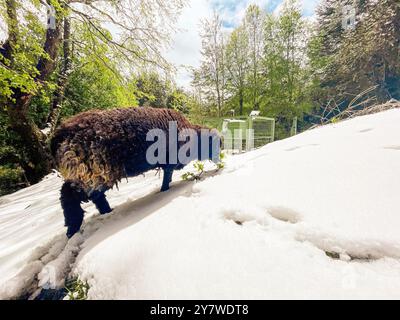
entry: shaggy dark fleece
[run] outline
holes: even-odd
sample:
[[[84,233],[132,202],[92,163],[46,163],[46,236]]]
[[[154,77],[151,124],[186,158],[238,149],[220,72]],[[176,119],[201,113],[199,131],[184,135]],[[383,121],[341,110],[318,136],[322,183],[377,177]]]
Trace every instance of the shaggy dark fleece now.
[[[101,214],[109,213],[111,209],[103,193],[115,185],[123,178],[138,175],[158,167],[163,169],[164,175],[162,191],[168,190],[174,170],[183,168],[184,164],[164,164],[150,165],[146,159],[146,151],[154,142],[145,140],[149,129],[161,129],[166,133],[168,142],[168,130],[170,121],[176,121],[178,128],[178,133],[185,129],[195,129],[200,137],[200,131],[201,127],[193,125],[182,115],[174,110],[155,108],[124,108],[122,109],[88,111],[77,115],[64,122],[56,131],[51,144],[51,148],[58,168],[65,181],[61,191],[61,202],[65,217],[65,223],[68,228],[67,234],[69,238],[79,230],[83,219],[83,211],[80,206],[80,202],[93,201]],[[179,149],[185,142],[177,142]],[[212,158],[211,146],[208,157]]]

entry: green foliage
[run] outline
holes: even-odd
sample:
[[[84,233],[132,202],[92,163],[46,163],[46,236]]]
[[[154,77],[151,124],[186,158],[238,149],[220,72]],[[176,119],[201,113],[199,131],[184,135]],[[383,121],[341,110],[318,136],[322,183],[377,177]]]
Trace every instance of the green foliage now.
[[[220,161],[217,163],[217,167],[219,171],[220,170],[224,168],[225,166],[225,164],[224,160],[226,157],[225,153],[221,152],[219,156]]]
[[[321,5],[318,11],[318,24],[309,46],[309,55],[313,72],[313,81],[317,90],[313,93],[312,97],[316,107],[315,113],[326,121],[349,106],[351,101],[362,92],[368,92],[358,102],[362,102],[358,109],[379,102],[384,102],[392,98],[400,99],[400,61],[399,56],[400,34],[400,9],[398,0],[384,0],[380,1],[368,0],[358,0],[351,3],[355,7],[356,17],[356,22],[354,26],[348,29],[343,27],[343,1],[337,0],[328,0]]]
[[[164,107],[167,105],[168,95],[171,85],[169,81],[163,81],[158,73],[154,72],[144,72],[135,77],[134,82],[137,92],[139,106],[149,106]]]
[[[244,26],[240,26],[231,33],[226,49],[226,61],[228,73],[227,89],[232,95],[230,102],[233,102],[232,109],[238,109],[238,114],[243,116],[244,110],[245,98],[247,79],[246,79],[249,66],[248,58],[249,52],[249,43],[248,34]]]
[[[194,72],[194,85],[199,87],[202,95],[206,96],[209,103],[209,108],[214,110],[218,116],[221,116],[225,108],[227,76],[225,44],[225,37],[222,28],[222,19],[215,11],[212,17],[203,21],[201,34],[202,42],[202,56],[201,67]]]
[[[28,186],[26,185],[28,184],[24,181],[23,170],[20,168],[11,168],[7,166],[4,166],[0,165],[0,196],[7,194],[11,192],[16,191],[22,187]]]
[[[195,173],[191,172],[187,172],[185,173],[181,176],[182,180],[187,181],[199,180],[204,172],[204,163],[200,161],[196,161],[193,166],[194,167],[196,171]]]
[[[181,176],[182,180],[187,181],[191,181],[197,179],[195,178],[196,176],[195,174],[190,172],[187,172],[185,173]]]
[[[196,108],[196,103],[191,96],[182,89],[176,87],[172,81],[167,78],[163,80],[159,73],[155,72],[143,72],[134,77],[132,81],[130,82],[137,97],[138,103],[139,106],[144,107],[148,106],[173,109],[186,114],[192,111]]]
[[[195,121],[203,123],[216,116],[216,108],[222,115],[231,116],[231,109],[235,110],[235,115],[246,115],[252,110],[260,110],[262,115],[276,118],[276,135],[278,139],[288,137],[292,121],[297,116],[300,129],[322,121],[328,113],[328,120],[350,106],[359,109],[377,102],[383,102],[393,98],[400,100],[400,61],[399,57],[400,37],[400,8],[397,0],[358,0],[353,2],[356,9],[356,23],[354,28],[347,29],[343,27],[343,6],[348,3],[341,0],[326,0],[317,9],[318,24],[312,24],[302,17],[299,0],[285,0],[278,15],[267,14],[256,5],[249,5],[243,22],[226,38],[220,32],[221,24],[218,16],[211,19],[205,24],[203,34],[203,64],[193,72],[194,84],[204,106]],[[354,101],[362,92],[366,93]],[[215,127],[220,123],[215,121]]]
[[[151,0],[127,1],[126,5],[134,7],[138,10],[126,10],[125,6],[116,5],[114,0],[106,0],[103,7],[86,1],[78,1],[79,5],[72,8],[64,1],[47,0],[55,9],[56,28],[50,31],[43,19],[46,1],[32,0],[23,1],[15,0],[6,1],[0,0],[1,28],[5,26],[7,39],[0,44],[0,148],[13,146],[13,160],[7,159],[2,167],[3,186],[9,184],[11,192],[19,181],[19,176],[23,167],[26,177],[36,183],[44,174],[48,173],[51,165],[47,141],[51,138],[41,133],[40,129],[52,127],[63,117],[69,117],[85,110],[133,106],[138,105],[139,99],[148,100],[149,104],[169,107],[185,112],[192,108],[192,102],[183,91],[176,90],[170,81],[157,82],[158,78],[150,77],[149,86],[140,87],[131,78],[141,70],[170,70],[170,65],[162,56],[175,20],[183,6],[183,0],[173,0],[166,2]],[[45,130],[50,134],[54,130]]]
[[[294,117],[301,117],[305,111],[308,111],[310,105],[306,91],[308,84],[309,86],[307,69],[304,68],[305,52],[307,41],[305,36],[307,33],[307,26],[301,15],[300,9],[295,1],[287,1],[279,17],[268,16],[265,25],[265,36],[264,57],[263,61],[266,72],[266,82],[265,95],[262,100],[262,109],[266,115],[272,116],[279,119],[278,128],[281,123],[288,127],[291,123]]]
[[[8,121],[3,112],[0,111],[0,196],[16,191],[21,188],[29,185],[24,175],[24,171],[21,166],[22,162],[25,166],[29,166],[29,159],[21,146],[21,143],[17,136],[8,128]]]
[[[93,37],[92,32],[99,32],[88,29],[85,25],[76,25],[74,31],[74,35],[82,45],[79,49],[79,54],[74,56],[73,63],[74,67],[69,76],[68,84],[65,90],[63,107],[61,117],[68,117],[76,114],[80,112],[92,109],[105,109],[119,107],[137,106],[137,100],[135,94],[135,88],[132,84],[125,81],[118,67],[118,60],[112,56],[112,52],[108,46],[98,39]],[[98,27],[106,37],[111,37],[108,31]]]
[[[90,288],[88,283],[87,282],[87,281],[84,282],[77,277],[70,280],[66,282],[65,288],[68,292],[67,297],[68,300],[87,300],[87,295]]]
[[[190,118],[193,123],[203,126],[211,128],[216,128],[214,129],[222,130],[222,126],[224,118],[222,117],[211,117],[203,116],[195,119],[191,117],[192,118]]]
[[[130,85],[123,83],[116,73],[106,66],[104,62],[97,59],[92,59],[86,62],[82,60],[82,67],[75,69],[70,76],[68,85],[65,91],[65,99],[61,117],[68,117],[83,111],[94,109],[103,109],[119,107],[125,107],[137,105],[136,99],[134,93],[134,88]]]
[[[248,56],[250,63],[249,71],[246,75],[248,81],[247,90],[249,94],[249,100],[252,110],[259,110],[260,106],[260,101],[263,84],[262,74],[263,70],[262,65],[264,34],[263,26],[265,21],[265,13],[258,5],[252,4],[247,8],[244,20],[244,25],[248,34],[249,55]]]
[[[35,78],[38,72],[36,68],[38,59],[47,57],[42,47],[42,39],[45,31],[43,26],[40,22],[38,16],[17,1],[15,10],[22,13],[23,22],[17,26],[15,21],[10,21],[5,13],[5,6],[0,8],[1,15],[12,27],[11,33],[16,40],[10,44],[13,54],[11,58],[7,58],[0,54],[0,103],[5,104],[11,97],[13,93],[16,89],[22,92],[28,92],[32,93],[36,92],[41,88],[43,84],[35,82]]]
[[[311,70],[307,63],[307,45],[309,29],[308,23],[302,16],[298,1],[292,0],[285,0],[279,16],[269,15],[256,5],[249,5],[243,23],[233,30],[227,40],[211,31],[218,30],[218,24],[209,22],[205,29],[209,34],[217,36],[211,38],[216,44],[206,37],[203,42],[203,56],[206,63],[194,72],[194,84],[200,87],[200,91],[206,99],[207,113],[202,115],[197,121],[210,123],[209,119],[216,115],[213,109],[217,97],[225,93],[222,110],[225,115],[232,116],[230,110],[234,110],[236,115],[247,115],[253,110],[260,110],[264,116],[269,116],[277,119],[277,132],[279,138],[287,137],[290,133],[291,124],[294,117],[298,117],[302,124],[303,115],[312,109],[311,94],[313,86],[319,86],[309,79]],[[217,77],[221,78],[226,77],[226,82],[222,81],[216,82]],[[213,80],[214,87],[209,85],[207,78]],[[215,121],[214,127],[220,126],[220,121]],[[223,48],[223,53],[217,50]],[[217,67],[220,72],[216,73]]]
[[[193,102],[189,95],[185,93],[182,89],[175,89],[168,95],[167,100],[167,105],[166,103],[167,108],[173,109],[180,112],[187,114],[190,112],[192,105],[193,107]]]
[[[204,169],[204,163],[200,161],[196,161],[198,162],[195,162],[194,167],[200,174],[203,173]]]
[[[334,124],[338,123],[339,121],[340,120],[336,117],[332,117],[330,120],[331,123]]]
[[[193,181],[200,180],[204,172],[204,162],[200,161],[196,161],[193,165],[195,172],[187,172],[181,175],[182,180],[187,181]],[[220,158],[220,162],[216,164],[217,168],[217,170],[222,170],[225,166],[225,164],[223,160],[225,159],[225,155],[222,151],[219,156]]]

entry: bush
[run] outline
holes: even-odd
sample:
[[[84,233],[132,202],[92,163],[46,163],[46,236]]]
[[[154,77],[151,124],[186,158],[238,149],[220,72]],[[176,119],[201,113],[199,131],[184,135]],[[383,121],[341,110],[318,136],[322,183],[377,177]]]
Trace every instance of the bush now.
[[[6,166],[0,166],[0,196],[17,191],[18,190],[23,187],[27,186],[27,182],[24,182],[23,170],[20,168],[10,168]]]
[[[87,296],[89,289],[90,288],[88,283],[83,281],[78,278],[72,278],[66,282],[65,289],[66,289],[68,293],[66,298],[68,299],[66,300],[87,300]]]

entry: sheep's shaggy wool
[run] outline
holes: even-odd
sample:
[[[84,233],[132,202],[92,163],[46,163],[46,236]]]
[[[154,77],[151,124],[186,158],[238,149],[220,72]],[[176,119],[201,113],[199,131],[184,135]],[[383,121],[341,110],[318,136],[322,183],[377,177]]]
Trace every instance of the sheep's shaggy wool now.
[[[79,181],[85,191],[97,189],[100,185],[110,188],[123,178],[131,174],[127,174],[125,166],[129,162],[136,162],[138,168],[142,166],[141,162],[145,161],[146,150],[153,143],[146,140],[146,135],[149,130],[157,128],[168,133],[169,121],[177,121],[178,131],[187,128],[199,128],[194,126],[183,116],[174,110],[153,108],[126,108],[102,111],[98,110],[85,112],[71,118],[62,124],[56,132],[52,142],[52,147],[58,169],[65,180]],[[132,163],[133,168],[136,163]]]

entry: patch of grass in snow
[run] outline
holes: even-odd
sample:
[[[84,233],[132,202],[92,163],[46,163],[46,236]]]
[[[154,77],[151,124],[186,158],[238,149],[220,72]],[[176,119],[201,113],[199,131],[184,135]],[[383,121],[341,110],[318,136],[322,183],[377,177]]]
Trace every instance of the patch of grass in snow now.
[[[329,251],[325,251],[325,254],[330,258],[336,260],[340,260],[350,262],[369,262],[374,261],[380,259],[377,257],[375,257],[371,255],[367,254],[363,256],[359,256],[351,255],[347,253],[343,253],[341,254],[337,252]]]
[[[204,163],[200,161],[196,161],[193,166],[196,170],[196,173],[188,172],[187,172],[182,175],[182,179],[186,181],[188,181],[199,180],[204,172]]]
[[[336,117],[334,117],[330,119],[330,121],[332,124],[336,124],[341,121]]]
[[[221,152],[219,156],[220,161],[221,162],[217,163],[217,167],[219,171],[220,170],[224,168],[225,167],[225,163],[224,161],[225,157],[225,153]]]
[[[340,259],[340,254],[336,252],[333,252],[325,251],[325,254],[329,257],[333,259],[338,260]]]
[[[187,181],[191,181],[200,180],[202,175],[204,172],[204,163],[201,161],[196,161],[193,166],[196,171],[195,173],[191,172],[187,172],[185,173],[181,176],[182,180]],[[225,163],[223,161],[225,157],[225,155],[222,151],[219,156],[220,162],[216,164],[217,166],[217,170],[221,170],[225,167]]]
[[[71,279],[67,281],[65,287],[67,291],[67,297],[66,295],[67,300],[86,300],[89,288],[90,288],[88,283],[81,280],[77,277]]]

